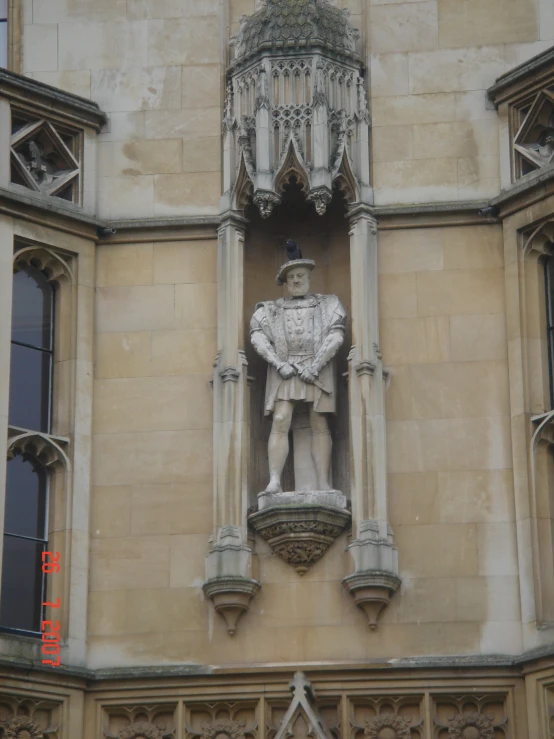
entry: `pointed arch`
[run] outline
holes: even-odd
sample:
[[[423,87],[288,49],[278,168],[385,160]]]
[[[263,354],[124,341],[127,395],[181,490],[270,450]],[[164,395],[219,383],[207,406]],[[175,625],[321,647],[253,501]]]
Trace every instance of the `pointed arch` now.
[[[307,193],[309,186],[309,173],[294,134],[291,131],[282,156],[277,169],[274,180],[274,185],[276,192],[282,193],[286,184],[288,184],[293,176],[297,180],[302,190]]]
[[[358,181],[355,175],[353,165],[347,147],[344,145],[338,165],[332,175],[332,181],[343,194],[348,204],[351,204],[359,200],[359,186]]]
[[[67,440],[59,438],[55,438],[47,434],[33,431],[18,433],[19,430],[11,426],[7,449],[7,456],[9,460],[19,454],[33,460],[41,466],[47,469],[51,468],[57,464],[61,464],[67,473],[70,467],[70,461],[62,446],[68,444]]]
[[[15,273],[28,266],[32,266],[47,276],[48,281],[58,286],[64,281],[75,284],[75,276],[68,259],[64,259],[59,253],[46,247],[30,245],[21,248],[15,252],[13,261]]]
[[[234,189],[233,198],[233,208],[237,210],[242,210],[251,202],[254,187],[253,180],[243,153],[241,153],[238,173]]]

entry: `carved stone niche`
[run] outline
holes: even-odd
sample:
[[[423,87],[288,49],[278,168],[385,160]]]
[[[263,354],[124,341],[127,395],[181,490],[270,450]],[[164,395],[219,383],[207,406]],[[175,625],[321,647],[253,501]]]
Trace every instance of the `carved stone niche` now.
[[[260,510],[250,515],[248,520],[253,529],[266,540],[274,552],[282,559],[295,568],[299,575],[303,575],[310,567],[322,557],[333,542],[351,524],[351,514],[346,508],[346,497],[334,490],[327,493],[287,493],[260,496]]]

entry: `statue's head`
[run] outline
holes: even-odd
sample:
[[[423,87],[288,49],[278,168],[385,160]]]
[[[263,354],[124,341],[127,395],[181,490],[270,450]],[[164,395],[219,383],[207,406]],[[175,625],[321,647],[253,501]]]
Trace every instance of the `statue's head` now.
[[[280,267],[277,277],[277,283],[280,285],[287,284],[288,290],[292,297],[302,297],[310,292],[311,271],[315,268],[315,261],[300,258],[289,261]]]
[[[298,266],[289,270],[286,275],[286,282],[289,293],[292,297],[303,297],[310,292],[311,271],[308,267],[302,266]]]

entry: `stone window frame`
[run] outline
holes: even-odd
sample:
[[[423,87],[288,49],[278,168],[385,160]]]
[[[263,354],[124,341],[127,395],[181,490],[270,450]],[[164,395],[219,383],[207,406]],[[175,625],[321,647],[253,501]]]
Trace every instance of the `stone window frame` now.
[[[8,425],[7,461],[20,454],[30,458],[48,474],[47,512],[47,535],[49,551],[60,551],[63,560],[69,561],[68,541],[60,548],[58,530],[71,504],[70,498],[71,462],[69,456],[69,438],[59,433],[58,429],[66,424],[67,420],[62,418],[65,409],[69,407],[71,389],[69,383],[60,381],[60,365],[65,355],[71,354],[72,330],[67,330],[65,317],[61,311],[75,315],[76,306],[72,303],[76,276],[74,272],[74,255],[17,239],[14,244],[13,275],[28,266],[33,267],[44,275],[55,291],[57,308],[54,313],[54,332],[52,378],[50,392],[51,427],[49,432]],[[59,587],[59,578],[47,578],[46,600],[53,603],[60,596],[60,610],[48,608],[48,617],[62,625],[66,622],[64,604],[69,599],[63,596],[69,587]],[[19,630],[2,627],[2,631],[16,634]]]
[[[47,227],[16,220],[13,227],[14,268],[27,262],[44,272],[56,286],[56,302],[51,434],[8,426],[7,441],[0,439],[0,454],[4,455],[0,485],[0,534],[3,530],[5,499],[5,465],[10,457],[21,452],[30,456],[48,470],[49,478],[48,550],[60,553],[61,572],[48,578],[46,601],[53,602],[60,598],[60,608],[45,607],[43,620],[60,621],[61,664],[82,662],[86,651],[86,605],[88,593],[88,519],[90,488],[93,344],[93,321],[94,242],[80,237],[70,237]],[[0,637],[0,652],[7,647],[7,640],[22,639],[20,650],[31,649],[37,660],[43,659],[40,650],[41,642],[33,635],[29,646],[29,634],[3,628]],[[8,382],[0,386],[0,405],[7,406]],[[0,291],[7,289],[11,306],[11,294],[7,277],[0,276]],[[10,349],[8,340],[0,351],[9,357]]]
[[[501,151],[500,162],[502,188],[507,188],[521,181],[532,179],[544,171],[545,167],[554,168],[554,160],[549,164],[540,167],[538,163],[532,171],[525,172],[523,164],[526,158],[518,141],[518,135],[526,124],[526,117],[534,118],[534,109],[540,102],[541,96],[546,96],[552,100],[554,111],[554,48],[541,53],[498,78],[495,83],[487,92],[489,98],[498,111],[499,118]]]
[[[516,515],[518,531],[518,553],[521,571],[529,574],[520,580],[523,626],[534,623],[537,630],[554,629],[554,536],[552,532],[554,489],[554,410],[550,409],[550,386],[547,335],[546,296],[544,270],[545,260],[554,254],[554,214],[548,214],[548,203],[543,210],[547,214],[535,222],[528,223],[528,210],[515,215],[516,233],[511,218],[504,221],[508,347],[512,420],[512,438]]]
[[[55,202],[63,208],[95,216],[97,192],[96,183],[96,136],[107,123],[107,117],[97,104],[89,100],[0,68],[0,187],[12,190],[23,196],[34,198],[38,205]],[[39,155],[29,150],[20,149],[35,139],[39,142]],[[73,190],[70,198],[57,197],[61,189],[72,184]],[[27,124],[14,131],[14,121]],[[19,176],[14,180],[12,173],[14,166]]]

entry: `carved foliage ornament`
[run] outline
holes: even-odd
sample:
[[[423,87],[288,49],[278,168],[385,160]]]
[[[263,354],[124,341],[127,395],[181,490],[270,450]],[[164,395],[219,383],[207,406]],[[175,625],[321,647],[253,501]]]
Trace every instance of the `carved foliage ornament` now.
[[[219,719],[221,720],[216,720],[212,723],[206,723],[201,726],[202,732],[201,737],[204,739],[215,739],[220,735],[224,735],[231,739],[244,739],[244,733],[246,726],[246,722],[242,721],[235,721],[227,719]]]
[[[410,719],[391,714],[383,714],[375,717],[367,721],[364,733],[368,739],[411,739],[410,724]]]
[[[251,514],[248,520],[251,526],[264,538],[279,557],[292,566],[301,576],[316,562],[322,557],[333,542],[351,522],[351,515],[348,511],[311,504],[306,506],[295,506],[290,509],[286,506],[265,509]]]
[[[493,719],[485,715],[476,713],[469,713],[465,714],[461,714],[449,720],[449,725],[448,734],[451,739],[494,739],[495,735],[493,724]]]
[[[148,722],[137,722],[131,724],[127,727],[119,732],[119,739],[161,739],[162,734],[159,728]]]
[[[3,724],[4,735],[5,739],[43,739],[43,733],[34,721],[25,716],[15,716]]]

